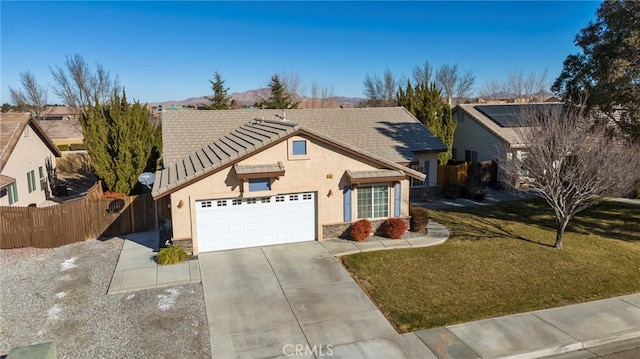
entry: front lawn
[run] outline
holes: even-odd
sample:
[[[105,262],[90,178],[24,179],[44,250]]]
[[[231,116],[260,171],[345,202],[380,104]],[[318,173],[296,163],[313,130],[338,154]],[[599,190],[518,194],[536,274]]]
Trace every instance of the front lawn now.
[[[391,250],[361,253],[343,257],[343,263],[373,300],[399,331],[403,332],[443,326],[457,323],[640,292],[640,207],[611,202],[601,204],[580,214],[570,222],[564,237],[564,250],[557,250],[552,247],[555,240],[554,218],[551,210],[541,199],[500,203],[496,206],[436,211],[430,210],[430,218],[445,225],[451,232],[450,240],[441,245],[423,248]]]

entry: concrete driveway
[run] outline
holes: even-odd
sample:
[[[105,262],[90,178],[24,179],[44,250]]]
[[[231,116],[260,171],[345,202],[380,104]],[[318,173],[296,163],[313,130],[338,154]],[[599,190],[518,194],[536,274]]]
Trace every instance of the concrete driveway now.
[[[436,357],[413,333],[399,335],[332,254],[318,242],[300,243],[199,254],[199,259],[210,334],[212,357],[217,358],[330,357],[337,358],[395,358]]]

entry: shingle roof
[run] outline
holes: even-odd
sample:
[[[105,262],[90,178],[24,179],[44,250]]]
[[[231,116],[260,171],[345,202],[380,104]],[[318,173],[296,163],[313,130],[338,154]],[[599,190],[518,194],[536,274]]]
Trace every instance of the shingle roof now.
[[[0,116],[0,171],[3,170],[17,144],[20,137],[27,126],[30,126],[33,130],[57,158],[61,156],[60,152],[34,120],[31,120],[30,114],[26,113],[2,113]]]
[[[316,131],[288,121],[272,121],[257,119],[244,124],[190,154],[161,170],[157,171],[152,193],[155,198],[161,197],[198,180],[205,176],[216,172],[241,160],[257,151],[297,134],[305,134],[376,162],[384,166],[398,170],[403,176],[408,175],[417,179],[424,180],[424,174],[390,161],[375,154],[359,149],[352,145],[329,137]]]
[[[308,129],[394,162],[403,163],[417,160],[413,152],[426,151],[446,151],[446,146],[432,134],[403,107],[389,107],[385,108],[348,108],[326,109],[286,109],[286,120],[303,126]],[[258,118],[269,120],[283,121],[283,110],[244,109],[240,110],[216,111],[188,111],[162,112],[163,138],[163,158],[165,165],[179,161],[190,153],[195,151],[217,138],[221,137],[250,120]]]
[[[278,163],[271,164],[249,165],[237,165],[239,164],[234,165],[234,169],[237,175],[239,176],[255,174],[270,173],[284,173],[285,169],[283,163],[279,161]]]
[[[481,107],[485,105],[471,104],[458,104],[453,110],[453,114],[461,110],[467,113],[468,115],[491,133],[507,143],[512,147],[525,147],[525,146],[520,139],[519,132],[521,127],[515,126],[503,127],[476,108],[479,106]],[[555,103],[537,103],[533,104],[511,104],[491,105],[494,106],[500,106],[511,107],[514,109],[513,113],[522,113],[522,106],[537,106],[537,108],[547,108],[556,107],[561,104]]]

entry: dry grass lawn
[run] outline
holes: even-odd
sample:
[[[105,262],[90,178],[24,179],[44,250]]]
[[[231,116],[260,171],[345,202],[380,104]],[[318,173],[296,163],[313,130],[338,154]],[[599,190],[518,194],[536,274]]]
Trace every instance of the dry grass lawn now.
[[[640,207],[611,202],[605,202],[580,214],[570,222],[564,238],[564,250],[557,250],[552,247],[555,239],[554,222],[551,209],[541,200],[528,200],[502,203],[497,206],[436,211],[430,211],[431,218],[445,225],[451,232],[450,240],[441,245],[430,247],[361,253],[343,257],[342,262],[400,332],[412,331],[528,311],[622,295],[640,291]]]

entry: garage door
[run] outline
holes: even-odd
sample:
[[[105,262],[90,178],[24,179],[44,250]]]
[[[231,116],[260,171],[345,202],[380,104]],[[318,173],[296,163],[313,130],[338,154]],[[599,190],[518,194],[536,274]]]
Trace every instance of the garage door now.
[[[299,193],[257,198],[238,198],[205,200],[196,202],[196,211],[198,250],[202,252],[241,248],[315,240],[316,236],[315,219],[315,193]]]

